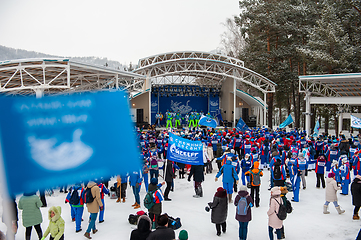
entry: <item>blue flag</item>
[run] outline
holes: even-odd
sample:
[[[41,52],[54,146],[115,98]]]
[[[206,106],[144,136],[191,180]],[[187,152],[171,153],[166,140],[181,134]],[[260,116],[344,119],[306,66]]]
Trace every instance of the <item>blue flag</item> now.
[[[178,136],[171,133],[170,132],[168,144],[167,159],[171,160],[172,161],[193,165],[203,165],[203,143],[200,141],[193,141],[179,137]]]
[[[68,184],[125,173],[138,170],[141,166],[133,125],[131,121],[127,97],[125,92],[103,92],[88,94],[76,94],[68,96],[46,97],[39,99],[32,97],[0,97],[0,142],[2,149],[5,170],[9,193],[16,194]]]
[[[239,131],[244,131],[248,130],[248,126],[246,124],[243,120],[244,119],[240,118],[236,126],[236,129]]]
[[[313,131],[314,132],[313,135],[313,137],[317,137],[319,133],[320,125],[319,120],[318,118]]]
[[[200,119],[198,124],[201,125],[210,127],[214,128],[218,127],[216,126],[218,125],[216,120],[212,118],[202,115],[202,117]]]
[[[287,126],[292,123],[293,123],[293,119],[291,115],[291,113],[284,122],[280,124],[279,128],[283,128]]]
[[[352,115],[350,115],[351,117],[350,116],[351,123],[351,127],[356,128],[360,128],[361,130],[361,119],[356,117]]]

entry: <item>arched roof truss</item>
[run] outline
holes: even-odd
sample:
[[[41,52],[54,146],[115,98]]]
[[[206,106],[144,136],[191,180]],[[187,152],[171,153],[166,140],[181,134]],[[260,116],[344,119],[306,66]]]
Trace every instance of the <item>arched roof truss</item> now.
[[[247,84],[259,90],[264,93],[271,92],[275,92],[275,88],[276,84],[263,76],[251,70],[244,67],[244,62],[238,59],[217,54],[202,52],[176,52],[172,53],[166,53],[148,57],[139,60],[138,67],[133,72],[143,75],[150,79],[152,84],[186,84],[209,85],[221,85],[224,80],[228,78],[233,78],[240,82]]]

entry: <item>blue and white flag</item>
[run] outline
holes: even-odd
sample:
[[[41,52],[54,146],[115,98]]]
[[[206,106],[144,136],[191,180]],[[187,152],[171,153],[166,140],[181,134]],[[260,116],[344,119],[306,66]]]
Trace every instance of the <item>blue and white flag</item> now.
[[[236,126],[237,131],[243,131],[241,132],[248,130],[248,128],[249,128],[243,120],[244,119],[240,118]]]
[[[284,122],[280,124],[279,128],[283,128],[287,126],[292,123],[293,123],[293,119],[291,115],[291,113]]]
[[[313,131],[314,132],[313,135],[313,137],[317,137],[319,133],[320,125],[319,120],[318,118]]]
[[[351,116],[350,120],[351,118],[351,127],[357,128],[361,128],[361,119],[356,117],[352,115],[349,116]]]
[[[216,128],[218,124],[216,120],[212,118],[202,115],[202,117],[200,119],[198,124],[201,125],[210,127],[215,128]]]
[[[0,141],[9,193],[16,194],[68,184],[104,177],[135,171],[141,168],[135,135],[133,131],[134,126],[131,122],[128,101],[125,92],[103,92],[88,94],[76,94],[68,96],[46,97],[39,99],[32,97],[0,97]]]
[[[203,165],[203,143],[200,141],[193,141],[179,137],[178,136],[171,133],[170,132],[169,136],[167,156],[167,160],[168,159],[172,161],[179,162],[186,164],[195,165]]]

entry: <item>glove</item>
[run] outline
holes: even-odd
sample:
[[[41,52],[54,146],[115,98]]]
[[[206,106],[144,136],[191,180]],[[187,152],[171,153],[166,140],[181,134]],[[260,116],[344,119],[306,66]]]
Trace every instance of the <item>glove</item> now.
[[[217,176],[215,179],[215,182],[219,181],[218,180]]]
[[[101,206],[100,209],[100,211],[104,211],[104,206]]]
[[[236,185],[238,185],[239,181],[240,180],[236,180]]]
[[[67,204],[67,201],[65,199],[65,204]]]

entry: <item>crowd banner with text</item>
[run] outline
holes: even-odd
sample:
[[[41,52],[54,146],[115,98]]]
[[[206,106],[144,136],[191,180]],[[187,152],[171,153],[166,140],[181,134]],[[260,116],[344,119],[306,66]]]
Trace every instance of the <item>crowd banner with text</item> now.
[[[168,145],[167,158],[169,160],[186,164],[195,165],[203,165],[203,143],[200,141],[193,141],[179,137],[176,135],[170,132],[169,137]]]
[[[293,119],[291,115],[291,113],[284,122],[280,124],[279,128],[283,128],[287,126],[292,123],[293,123]]]
[[[131,122],[129,105],[127,96],[122,90],[113,92],[104,92],[46,97],[39,99],[32,97],[0,97],[0,141],[9,193],[16,194],[68,184],[104,177],[109,177],[114,175],[138,170],[141,166],[136,140],[134,130],[134,126]]]

